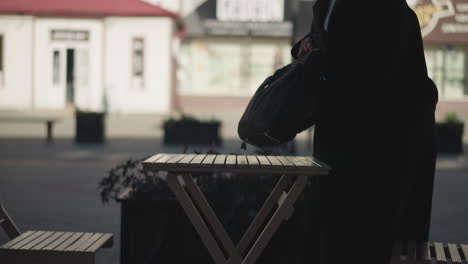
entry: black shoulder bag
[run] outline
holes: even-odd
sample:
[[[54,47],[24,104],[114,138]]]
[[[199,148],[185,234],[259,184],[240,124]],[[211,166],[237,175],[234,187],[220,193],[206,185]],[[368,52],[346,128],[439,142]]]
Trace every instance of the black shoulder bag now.
[[[315,123],[317,117],[316,104],[313,100],[317,100],[316,92],[322,79],[321,69],[322,61],[322,55],[319,49],[315,49],[310,52],[300,57],[294,59],[292,63],[278,70],[271,76],[266,79],[260,86],[249,103],[238,125],[238,134],[243,141],[257,147],[268,147],[277,145],[288,142],[295,138],[296,134],[301,132]]]

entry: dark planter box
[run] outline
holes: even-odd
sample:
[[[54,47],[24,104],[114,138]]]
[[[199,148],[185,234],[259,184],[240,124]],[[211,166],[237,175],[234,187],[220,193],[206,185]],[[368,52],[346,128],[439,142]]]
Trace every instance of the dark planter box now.
[[[105,113],[84,112],[76,111],[76,127],[75,142],[80,143],[103,143],[105,140]]]
[[[454,154],[458,154],[463,152],[463,143],[464,127],[464,123],[458,122],[445,122],[441,123],[436,123],[436,136],[437,152],[440,153]]]
[[[204,245],[183,210],[175,200],[141,200],[133,199],[126,195],[121,196],[119,200],[121,204],[121,233],[120,264],[166,264],[199,263],[209,264],[214,263]],[[282,264],[286,263],[303,264],[304,248],[305,244],[302,238],[306,235],[307,226],[311,224],[310,210],[306,210],[305,199],[301,196],[301,202],[297,204],[295,212],[289,221],[284,222],[265,250],[257,263],[262,264]],[[235,243],[239,240],[247,227],[246,223],[250,224],[254,216],[247,205],[238,207],[242,213],[238,212],[233,216],[226,212],[225,208],[233,209],[231,205],[218,206],[215,200],[213,208]],[[263,204],[263,200],[257,204]]]
[[[218,122],[201,122],[197,120],[185,119],[180,120],[171,120],[167,121],[164,125],[164,144],[174,144],[197,145],[211,145],[213,144],[218,146],[222,144],[219,132],[221,124]]]

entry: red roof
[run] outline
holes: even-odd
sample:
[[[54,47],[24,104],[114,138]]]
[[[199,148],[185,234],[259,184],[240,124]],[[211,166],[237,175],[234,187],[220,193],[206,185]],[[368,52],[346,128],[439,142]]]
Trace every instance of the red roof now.
[[[170,17],[178,19],[178,16],[174,13],[157,6],[146,3],[139,0],[0,0],[0,14],[28,14],[37,16],[72,17],[95,17],[118,16],[147,16]]]

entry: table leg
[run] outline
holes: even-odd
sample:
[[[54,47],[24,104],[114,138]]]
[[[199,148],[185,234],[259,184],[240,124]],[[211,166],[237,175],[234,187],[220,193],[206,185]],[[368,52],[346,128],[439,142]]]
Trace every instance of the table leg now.
[[[203,194],[199,188],[194,181],[192,176],[188,174],[184,174],[182,177],[190,194],[194,200],[195,203],[201,211],[201,213],[205,218],[207,222],[213,230],[215,234],[222,244],[225,250],[229,253],[230,257],[230,263],[242,263],[242,259],[236,247],[211,207]]]
[[[295,182],[290,190],[287,195],[283,203],[279,206],[270,220],[247,255],[242,263],[243,264],[254,264],[257,260],[260,255],[263,251],[270,240],[279,227],[282,221],[286,218],[289,211],[292,206],[296,201],[306,186],[307,180],[306,176],[298,176]]]
[[[201,239],[207,248],[209,252],[214,260],[216,264],[226,264],[226,259],[223,254],[217,243],[211,234],[206,224],[188,195],[179,181],[178,176],[176,175],[168,175],[167,180],[166,180],[169,186],[172,190],[186,213],[193,224]]]
[[[277,204],[281,196],[286,188],[290,182],[290,177],[286,175],[282,175],[279,181],[274,188],[270,194],[255,218],[241,239],[238,245],[238,249],[240,254],[244,254],[244,253],[256,235],[258,231],[265,221],[273,209]]]

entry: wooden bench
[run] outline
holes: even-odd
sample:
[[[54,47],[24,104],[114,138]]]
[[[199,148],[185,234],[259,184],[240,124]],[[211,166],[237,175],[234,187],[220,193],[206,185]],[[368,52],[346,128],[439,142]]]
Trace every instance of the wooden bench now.
[[[0,117],[0,122],[17,123],[44,123],[46,126],[46,142],[48,143],[52,143],[53,141],[53,128],[55,123],[60,121],[61,120],[56,118],[36,117]]]
[[[413,264],[434,263],[438,264],[447,263],[468,263],[468,245],[461,245],[449,243],[447,244],[434,242],[420,242],[420,243],[413,241],[395,241],[394,243],[391,264]]]
[[[0,246],[0,263],[5,264],[79,264],[95,264],[95,253],[101,248],[111,248],[113,243],[113,235],[108,233],[93,233],[71,232],[41,231],[28,231],[22,234],[9,216],[0,201],[0,225],[11,240],[5,244]]]

